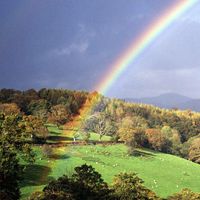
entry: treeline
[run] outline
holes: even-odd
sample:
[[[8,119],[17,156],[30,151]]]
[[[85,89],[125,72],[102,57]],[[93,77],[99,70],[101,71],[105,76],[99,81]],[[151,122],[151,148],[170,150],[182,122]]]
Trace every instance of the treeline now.
[[[36,133],[34,129],[33,122],[25,117],[24,116],[15,114],[10,115],[0,114],[0,199],[11,200],[15,200],[19,199],[20,195],[20,190],[19,183],[22,178],[23,170],[25,166],[21,165],[22,159],[24,163],[28,162],[33,163],[35,158],[32,150],[32,146],[27,142],[31,140],[31,135]],[[39,129],[45,126],[37,124]],[[41,130],[42,132],[45,130]]]
[[[138,177],[136,173],[121,173],[113,178],[113,182],[110,186],[104,181],[99,173],[91,166],[85,164],[79,167],[75,167],[75,173],[70,177],[64,175],[56,180],[51,181],[43,190],[42,192],[37,192],[33,193],[29,200],[50,200],[54,199],[63,200],[165,200],[195,200],[200,199],[200,193],[195,193],[188,189],[184,189],[178,193],[175,194],[167,198],[159,198],[154,192],[147,188],[143,184],[143,180]]]
[[[143,147],[150,148],[154,150],[172,154],[180,156],[198,163],[200,163],[200,113],[198,113],[187,110],[186,111],[161,109],[154,106],[148,105],[128,103],[120,100],[107,98],[95,92],[91,94],[80,91],[74,91],[59,89],[44,89],[37,91],[33,89],[22,91],[7,89],[0,90],[0,112],[2,112],[6,115],[13,114],[19,114],[23,115],[24,119],[29,122],[32,137],[35,141],[40,140],[45,140],[46,134],[45,128],[42,128],[42,123],[51,123],[59,125],[63,125],[69,121],[73,120],[73,116],[79,114],[79,109],[86,105],[91,107],[91,112],[83,118],[82,126],[75,135],[83,134],[87,141],[90,137],[89,132],[92,131],[98,133],[101,139],[103,135],[110,135],[114,141],[122,140],[130,147],[130,153],[134,154],[134,147]]]
[[[38,91],[31,89],[24,91],[15,90],[11,89],[0,89],[0,110],[9,114],[14,113],[22,112],[26,115],[30,115],[37,116],[44,120],[46,122],[51,122],[57,124],[64,124],[70,120],[71,116],[78,114],[78,111],[85,101],[87,97],[87,93],[82,91],[75,91],[60,89],[48,89],[44,88]]]
[[[105,98],[97,93],[90,95],[86,92],[82,92],[63,90],[48,89],[20,91],[9,89],[2,89],[0,92],[0,189],[0,195],[1,199],[19,199],[20,195],[19,185],[23,172],[23,167],[20,163],[20,160],[34,162],[34,156],[31,145],[31,141],[45,140],[48,134],[45,124],[50,122],[60,125],[64,124],[75,115],[79,114],[79,109],[83,107],[86,103],[91,108],[88,116],[83,119],[82,127],[78,131],[89,135],[89,131],[93,131],[99,134],[100,138],[104,135],[110,135],[114,141],[122,140],[130,147],[130,154],[134,154],[135,147],[145,147],[160,151],[178,155],[189,159],[200,164],[200,113],[190,112],[192,111],[166,110],[147,105],[133,104],[118,100]],[[57,188],[57,181],[49,184],[41,195],[43,199],[63,199],[69,193],[69,199],[80,199],[78,195],[88,195],[87,191],[92,195],[96,195],[100,199],[98,195],[103,191],[101,187],[105,187],[106,194],[110,195],[114,191],[115,199],[127,199],[123,197],[129,190],[135,195],[135,186],[128,184],[131,188],[127,190],[119,186],[121,185],[120,178],[115,184],[120,183],[116,188],[108,189],[106,183],[96,179],[90,185],[90,180],[86,177],[76,178],[85,172],[81,171],[73,178],[66,177],[57,180],[59,188]],[[153,195],[152,200],[155,194],[150,191],[139,184],[139,188],[143,191],[137,195]],[[134,176],[133,180],[130,176],[125,182],[137,180],[142,184],[142,181]],[[193,192],[183,190],[183,195],[191,194],[193,199]],[[74,187],[70,187],[65,191],[65,187],[68,183]],[[100,188],[93,190],[96,186],[93,184],[99,184]],[[72,189],[80,186],[80,190],[76,191]],[[93,168],[87,169],[93,174]],[[56,196],[58,191],[62,198]],[[46,197],[50,193],[51,198]],[[83,179],[83,183],[78,181]],[[149,199],[144,197],[140,199]],[[97,177],[101,176],[97,173]]]
[[[90,116],[85,120],[83,128],[86,132],[89,130],[99,133],[100,139],[104,135],[108,135],[112,136],[113,140],[123,140],[130,148],[130,153],[134,153],[134,147],[143,147],[150,148],[154,150],[177,155],[191,160],[200,164],[200,113],[198,113],[187,110],[186,111],[161,109],[154,106],[149,105],[128,103],[117,99],[109,99],[99,95],[98,100],[92,111]]]

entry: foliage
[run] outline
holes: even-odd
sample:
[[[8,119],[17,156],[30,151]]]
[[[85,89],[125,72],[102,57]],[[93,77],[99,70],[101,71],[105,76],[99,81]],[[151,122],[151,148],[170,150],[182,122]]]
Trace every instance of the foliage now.
[[[19,199],[20,195],[19,186],[19,182],[22,173],[22,169],[19,163],[19,157],[29,161],[33,161],[34,156],[31,150],[31,146],[26,143],[26,141],[29,137],[22,122],[22,117],[17,115],[10,115],[6,116],[3,114],[0,115],[0,173],[0,196],[4,199],[10,199],[12,200]]]
[[[103,113],[95,113],[87,119],[85,121],[83,125],[83,129],[86,131],[91,131],[95,132],[99,134],[99,139],[101,140],[104,135],[113,135],[114,131],[115,131],[115,127],[113,125],[111,120]]]
[[[150,146],[151,147],[155,150],[165,152],[170,152],[171,144],[170,140],[163,134],[162,133],[159,129],[147,129],[146,132],[148,142]]]
[[[176,109],[167,110],[148,105],[128,103],[121,100],[106,98],[96,92],[90,94],[80,91],[74,91],[59,89],[48,89],[44,88],[36,92],[33,88],[26,91],[21,91],[9,89],[0,89],[0,109],[6,112],[16,112],[21,111],[27,115],[33,115],[43,119],[46,123],[47,118],[51,122],[61,125],[72,119],[74,115],[78,114],[80,109],[85,103],[89,106],[93,105],[91,110],[92,116],[87,116],[86,129],[94,131],[100,135],[100,139],[104,135],[111,135],[115,141],[119,139],[125,141],[128,145],[133,144],[130,146],[139,146],[151,148],[156,150],[170,153],[188,158],[189,156],[189,147],[187,147],[188,141],[200,133],[200,114],[196,112],[175,110]],[[138,132],[144,133],[146,129],[157,130],[162,137],[156,139],[156,137],[148,137],[151,141],[150,143],[146,140],[147,135],[143,134],[140,140]],[[125,131],[130,128],[130,131]],[[154,144],[151,144],[153,139]],[[17,105],[19,109],[16,106]]]
[[[197,139],[194,139],[189,149],[189,158],[190,160],[200,164],[200,138],[195,138]]]
[[[117,199],[122,200],[129,200],[127,199],[135,200],[139,200],[137,199],[144,200],[150,200],[158,199],[158,198],[155,193],[143,186],[143,180],[138,177],[135,173],[120,173],[119,175],[115,176],[115,177],[113,181],[113,188],[117,197]]]
[[[15,200],[19,199],[20,195],[19,181],[21,178],[22,169],[19,164],[19,159],[18,161],[16,153],[12,152],[9,148],[1,146],[0,151],[0,198],[2,199],[11,200]]]
[[[133,117],[128,116],[124,118],[123,117],[122,121],[119,126],[117,133],[119,136],[121,140],[125,141],[126,144],[133,147],[137,147],[145,145],[147,139],[145,134],[144,131],[146,127],[145,121],[141,118],[137,116],[133,116]]]
[[[48,122],[53,123],[59,125],[63,125],[69,120],[68,117],[69,119],[69,114],[65,106],[61,104],[60,104],[53,106],[50,111],[48,118]]]
[[[88,200],[99,200],[110,199],[110,190],[109,190],[107,185],[103,180],[98,172],[96,172],[92,166],[89,166],[85,164],[85,165],[80,166],[75,168],[75,172],[72,176],[71,178],[65,175],[64,175],[56,180],[52,181],[43,189],[43,193],[34,193],[30,199],[37,199],[42,200],[46,199],[50,199],[67,200],[65,199],[74,200],[72,199],[81,200],[83,199]]]
[[[1,114],[0,117],[0,122],[1,120],[0,127],[0,138],[1,148],[11,149],[9,150],[12,152],[20,153],[23,157],[30,161],[33,160],[33,156],[30,145],[25,142],[30,139],[30,135],[27,131],[26,133],[26,127],[23,122],[22,119],[22,117],[18,115],[10,115],[6,116],[3,114]]]
[[[139,200],[162,200],[154,192],[147,188],[142,184],[145,182],[134,173],[121,173],[115,176],[112,184],[109,189],[108,186],[103,180],[98,172],[96,172],[92,166],[84,164],[79,167],[75,167],[75,173],[70,178],[66,175],[62,176],[56,180],[51,181],[43,190],[43,192],[36,192],[31,195],[30,200],[50,200],[48,199],[65,200],[67,199],[72,200],[83,200],[81,199],[90,200],[105,200],[103,199],[112,200]],[[173,195],[167,198],[169,200],[195,200],[200,198],[200,193],[195,193],[188,189],[185,189],[180,192]]]
[[[43,119],[43,120],[47,120],[47,116],[51,113],[52,107],[58,105],[64,105],[66,109],[68,115],[78,114],[79,109],[83,105],[86,100],[87,94],[86,92],[78,91],[74,91],[59,89],[48,89],[44,88],[38,91],[37,91],[33,89],[25,90],[27,91],[22,91],[10,89],[1,89],[0,92],[0,103],[5,104],[16,104],[20,110],[21,111],[27,115],[35,115]]]
[[[18,106],[16,105],[18,104],[12,103],[5,103],[1,104],[0,102],[0,112],[4,113],[6,115],[19,114],[20,112],[20,110]]]
[[[42,149],[44,156],[48,158],[52,156],[53,151],[51,147],[51,146],[45,144],[45,145],[42,146]]]
[[[195,193],[188,189],[183,189],[182,191],[171,196],[166,199],[170,200],[200,200],[200,193]]]
[[[29,116],[23,116],[23,118],[22,123],[25,129],[25,132],[29,134],[33,141],[34,142],[44,143],[48,136],[48,130],[44,125],[44,123],[39,117],[31,115],[27,115]]]
[[[105,183],[101,177],[101,175],[97,172],[95,170],[92,166],[89,166],[85,164],[83,165],[75,168],[75,172],[72,176],[72,179],[75,184],[76,188],[74,188],[75,190],[76,195],[76,199],[94,199],[98,200],[102,199],[108,199],[109,193],[111,191],[109,191],[107,183]]]

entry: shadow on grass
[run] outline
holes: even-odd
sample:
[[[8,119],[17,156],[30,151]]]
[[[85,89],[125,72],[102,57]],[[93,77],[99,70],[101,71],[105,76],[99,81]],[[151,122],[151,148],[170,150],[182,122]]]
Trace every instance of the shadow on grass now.
[[[135,149],[135,151],[134,149],[131,155],[137,157],[142,157],[151,158],[155,157],[155,154],[151,152],[148,152]]]
[[[51,159],[62,160],[70,158],[68,155],[62,154],[64,155],[57,154],[53,154],[49,156],[47,156]]]
[[[89,157],[82,157],[82,160],[91,162],[95,162],[96,164],[100,163],[98,164],[106,164],[102,161],[100,161],[102,160],[96,157],[92,157],[88,156]]]
[[[52,130],[48,132],[51,134],[56,135],[60,135],[62,132],[62,130],[54,131]]]
[[[55,141],[73,141],[73,138],[68,137],[64,136],[50,136],[46,139],[48,140]]]
[[[30,186],[38,186],[47,184],[49,181],[54,180],[54,178],[47,175],[49,175],[51,171],[51,169],[50,167],[41,165],[34,164],[32,165],[27,165],[24,171],[23,178],[22,182],[20,183],[21,187]]]

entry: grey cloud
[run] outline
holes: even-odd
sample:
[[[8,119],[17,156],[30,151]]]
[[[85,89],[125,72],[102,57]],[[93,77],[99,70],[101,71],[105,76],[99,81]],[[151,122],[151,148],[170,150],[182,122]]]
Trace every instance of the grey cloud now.
[[[56,56],[62,56],[66,55],[68,56],[73,53],[81,53],[81,54],[86,52],[89,46],[89,42],[87,41],[83,41],[85,42],[77,43],[73,43],[70,45],[66,47],[60,48],[58,48],[50,52]]]

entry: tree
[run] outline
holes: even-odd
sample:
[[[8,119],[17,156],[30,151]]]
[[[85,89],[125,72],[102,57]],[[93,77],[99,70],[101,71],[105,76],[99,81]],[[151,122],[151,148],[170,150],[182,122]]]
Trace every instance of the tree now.
[[[191,144],[190,148],[189,149],[189,159],[192,161],[200,164],[200,138],[196,138],[196,140],[195,138]]]
[[[114,125],[113,125],[111,120],[104,114],[106,113],[96,113],[90,117],[85,121],[83,125],[83,129],[86,131],[93,131],[99,134],[99,139],[101,140],[104,135],[112,135],[115,130],[115,129]]]
[[[22,159],[27,160],[30,162],[34,160],[34,155],[29,144],[26,143],[26,140],[31,138],[26,132],[24,127],[21,123],[22,117],[17,115],[12,115],[6,116],[2,113],[0,116],[0,173],[0,197],[3,199],[14,200],[19,199],[20,195],[19,185],[19,181],[21,177],[22,172],[22,168],[19,163],[19,158]]]
[[[3,114],[1,115],[0,116],[0,139],[1,147],[3,148],[10,149],[11,152],[20,153],[21,156],[30,161],[32,161],[34,156],[30,146],[31,145],[27,144],[27,141],[31,139],[31,137],[29,133],[26,130],[25,124],[23,123],[22,118],[20,115],[10,115],[6,116]]]
[[[119,125],[118,131],[117,131],[121,140],[125,141],[125,143],[129,145],[134,147],[143,146],[146,142],[146,137],[144,133],[145,128],[146,130],[147,125],[144,119],[138,116],[126,116]]]
[[[169,144],[170,146],[168,147],[168,151],[173,154],[178,155],[180,155],[181,143],[181,138],[179,132],[175,129],[170,128],[172,127],[167,126],[163,126],[161,130],[161,132],[165,138],[167,138],[169,141],[168,145]]]
[[[146,132],[148,142],[151,148],[154,148],[152,149],[164,152],[170,152],[171,144],[171,143],[168,138],[165,137],[162,133],[160,129],[147,129]]]
[[[39,194],[37,195],[44,198],[41,199],[45,200],[47,199],[64,200],[75,200],[74,195],[73,189],[76,189],[73,187],[76,187],[71,179],[65,175],[61,176],[63,177],[58,178],[58,180],[54,180],[49,183],[43,190],[43,195]]]
[[[45,144],[42,146],[42,150],[45,157],[50,158],[52,156],[53,152],[53,150],[51,146]]]
[[[108,199],[110,195],[110,191],[108,188],[107,182],[106,184],[101,177],[101,176],[102,175],[95,171],[95,169],[91,166],[85,164],[83,165],[75,168],[75,173],[72,175],[72,179],[76,186],[74,189],[76,191],[74,191],[76,195],[76,199],[81,199],[79,200],[86,199],[90,200],[88,199],[98,200],[103,199],[101,200]]]
[[[93,200],[98,200],[111,199],[111,194],[106,183],[104,182],[99,173],[95,171],[93,167],[85,164],[83,165],[75,168],[75,172],[72,176],[71,178],[65,175],[64,175],[56,180],[51,181],[43,190],[43,191],[42,195],[41,193],[33,194],[34,198],[36,195],[36,199],[41,200],[51,199],[60,200]]]
[[[168,200],[200,200],[200,193],[195,193],[188,189],[183,189],[182,191],[171,196],[166,199]]]
[[[22,169],[19,164],[19,161],[15,152],[11,151],[9,150],[11,149],[4,147],[6,146],[1,146],[0,149],[0,199],[12,200],[16,200],[20,198],[20,193],[19,180],[21,179]]]
[[[90,137],[91,136],[89,131],[84,130],[84,128],[80,128],[78,132],[75,132],[73,137],[74,137],[76,141],[77,136],[81,136],[82,140],[87,143],[89,141]]]
[[[52,110],[50,111],[48,120],[49,122],[57,124],[58,126],[60,125],[64,125],[69,119],[69,113],[67,111],[65,106],[61,104],[54,106],[50,109]]]
[[[3,103],[5,104],[0,104],[0,112],[1,112],[7,115],[18,114],[20,113],[20,110],[18,106],[14,103]]]
[[[32,100],[28,106],[28,112],[32,115],[36,116],[40,118],[44,121],[46,122],[47,120],[47,115],[50,108],[50,106],[48,102],[46,101],[48,100],[40,99],[38,100]]]
[[[45,126],[43,120],[36,116],[30,115],[26,116],[23,116],[23,120],[22,122],[25,128],[25,130],[30,136],[34,142],[38,142],[43,143],[45,142],[47,137],[48,137],[48,130]]]
[[[113,187],[115,195],[116,195],[117,199],[122,200],[129,200],[127,199],[135,200],[139,200],[137,199],[144,200],[152,200],[159,199],[156,195],[155,193],[143,186],[143,180],[138,177],[135,173],[129,173],[131,174],[125,173],[120,173],[119,175],[115,176],[112,187]]]
[[[125,143],[130,145],[132,141],[134,132],[134,129],[132,119],[131,117],[125,117],[120,124],[118,129],[117,133],[122,141],[126,142]]]

